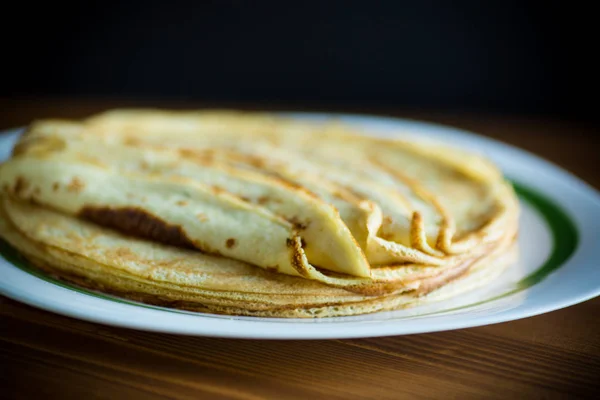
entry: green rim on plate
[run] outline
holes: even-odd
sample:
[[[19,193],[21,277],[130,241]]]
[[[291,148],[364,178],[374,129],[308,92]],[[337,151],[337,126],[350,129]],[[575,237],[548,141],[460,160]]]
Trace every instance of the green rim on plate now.
[[[440,314],[473,307],[515,294],[541,282],[549,275],[561,267],[576,250],[579,239],[579,234],[575,224],[568,214],[559,206],[543,195],[523,185],[513,181],[513,186],[520,199],[525,201],[531,205],[537,210],[547,223],[552,235],[552,250],[550,255],[540,267],[517,283],[513,289],[501,294],[475,303],[429,313],[424,315]],[[45,281],[70,290],[114,302],[164,311],[187,314],[200,314],[204,316],[214,316],[209,314],[173,309],[150,305],[104,294],[70,284],[47,275],[33,266],[19,254],[17,250],[0,238],[0,254],[4,259],[23,271]]]

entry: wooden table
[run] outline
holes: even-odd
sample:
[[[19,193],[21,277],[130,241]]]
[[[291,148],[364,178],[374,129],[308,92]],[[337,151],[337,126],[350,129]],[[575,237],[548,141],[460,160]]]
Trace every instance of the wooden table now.
[[[193,399],[322,398],[327,399],[374,398],[503,398],[562,398],[589,397],[600,389],[600,297],[562,310],[517,321],[476,328],[428,334],[355,340],[285,341],[232,340],[159,334],[104,326],[55,315],[0,297],[0,398],[44,399],[49,398],[72,399]],[[594,127],[556,120],[478,115],[408,112],[393,110],[360,110],[430,120],[469,129],[519,146],[550,159],[599,188],[598,157]],[[111,107],[141,105],[193,107],[204,104],[171,104],[129,101],[0,100],[0,129],[24,125],[36,117],[79,117]]]

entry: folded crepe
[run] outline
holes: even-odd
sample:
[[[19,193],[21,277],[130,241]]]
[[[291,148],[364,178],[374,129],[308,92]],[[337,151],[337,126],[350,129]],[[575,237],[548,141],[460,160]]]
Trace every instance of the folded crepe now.
[[[17,144],[10,159],[0,166],[0,186],[2,190],[0,235],[39,268],[77,284],[155,304],[227,314],[290,317],[351,315],[406,306],[432,296],[437,299],[444,286],[451,287],[454,295],[495,276],[514,259],[518,229],[518,203],[511,187],[495,167],[480,156],[430,143],[416,143],[368,137],[338,123],[301,121],[264,114],[225,111],[169,112],[154,110],[116,110],[81,121],[44,120],[33,123]]]

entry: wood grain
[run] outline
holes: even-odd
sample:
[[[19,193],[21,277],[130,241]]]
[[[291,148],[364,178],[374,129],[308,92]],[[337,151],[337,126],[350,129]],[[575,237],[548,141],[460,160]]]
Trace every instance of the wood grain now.
[[[0,398],[21,399],[266,399],[352,399],[441,398],[472,399],[593,398],[600,388],[600,298],[558,311],[517,321],[475,328],[428,334],[355,340],[305,341],[269,341],[202,338],[152,333],[94,324],[49,313],[0,297]],[[562,121],[435,113],[405,113],[378,110],[378,114],[389,114],[430,120],[472,130],[519,146],[550,159],[600,188],[595,128]],[[121,106],[170,106],[184,108],[204,105],[150,103],[131,101],[0,99],[0,129],[19,126],[41,117],[81,117],[104,109]]]

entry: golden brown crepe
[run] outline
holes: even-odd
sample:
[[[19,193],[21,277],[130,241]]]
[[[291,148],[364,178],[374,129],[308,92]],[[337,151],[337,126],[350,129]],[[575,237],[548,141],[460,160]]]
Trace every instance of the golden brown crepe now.
[[[0,166],[0,185],[3,189],[1,236],[39,267],[78,284],[152,303],[221,313],[269,316],[319,316],[350,315],[405,306],[455,280],[453,292],[484,283],[514,259],[519,205],[509,184],[492,164],[476,155],[437,145],[367,137],[337,123],[296,121],[266,114],[224,111],[172,112],[153,110],[116,110],[81,121],[44,120],[33,123],[14,149],[12,158]]]

